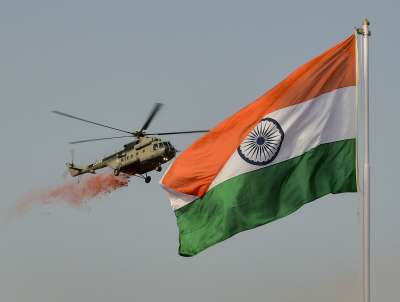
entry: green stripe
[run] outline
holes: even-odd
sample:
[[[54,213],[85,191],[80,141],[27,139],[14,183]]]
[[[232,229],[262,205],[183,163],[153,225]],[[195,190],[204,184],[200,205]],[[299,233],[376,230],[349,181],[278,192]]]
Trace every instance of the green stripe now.
[[[240,232],[254,228],[291,214],[305,204],[330,193],[357,192],[355,164],[356,146],[355,138],[321,145],[309,151],[298,157],[267,167],[240,175],[225,181],[213,188],[201,198],[175,211],[179,230],[179,254],[183,256],[192,256],[212,245],[224,240]]]

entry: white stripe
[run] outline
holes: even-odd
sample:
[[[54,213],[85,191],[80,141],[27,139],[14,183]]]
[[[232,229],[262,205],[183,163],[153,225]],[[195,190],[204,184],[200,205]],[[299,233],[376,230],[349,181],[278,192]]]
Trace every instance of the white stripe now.
[[[166,190],[169,199],[171,204],[171,207],[175,210],[193,201],[198,198],[198,196],[194,196],[178,192],[168,187],[164,186],[162,182],[164,177],[168,172],[170,168],[175,160],[173,160],[168,167],[159,182],[159,183],[164,190]]]
[[[279,123],[284,132],[284,139],[279,152],[275,159],[267,165],[263,166],[252,165],[243,160],[236,150],[221,170],[208,189],[209,190],[226,180],[241,174],[257,170],[299,156],[318,145],[346,139],[355,138],[356,134],[355,123],[355,96],[356,90],[355,86],[350,86],[332,91],[305,102],[275,111],[266,116],[275,120]],[[183,199],[178,195],[174,196],[177,192],[169,190],[171,205],[175,210],[195,200],[197,197],[193,196]]]
[[[192,202],[199,197],[197,196],[193,196],[178,192],[161,184],[162,188],[166,191],[171,204],[171,207],[175,210],[180,208]]]

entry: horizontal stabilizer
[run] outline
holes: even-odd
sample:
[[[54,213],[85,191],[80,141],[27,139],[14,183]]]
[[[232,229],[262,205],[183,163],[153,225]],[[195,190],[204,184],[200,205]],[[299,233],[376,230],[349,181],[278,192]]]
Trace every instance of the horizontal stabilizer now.
[[[72,177],[76,177],[76,176],[90,172],[92,171],[88,171],[86,167],[82,167],[76,166],[70,163],[67,163],[68,170],[70,174]]]

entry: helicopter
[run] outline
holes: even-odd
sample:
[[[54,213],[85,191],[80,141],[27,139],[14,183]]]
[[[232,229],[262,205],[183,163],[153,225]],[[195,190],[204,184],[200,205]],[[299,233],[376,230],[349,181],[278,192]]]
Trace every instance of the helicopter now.
[[[154,170],[160,172],[162,169],[162,165],[174,158],[178,151],[170,142],[162,139],[156,136],[209,132],[206,130],[148,133],[146,132],[152,121],[163,105],[162,103],[155,103],[149,115],[140,130],[134,131],[129,131],[117,128],[104,124],[92,121],[59,111],[52,111],[52,113],[83,122],[114,130],[125,134],[126,135],[81,140],[69,142],[72,144],[76,144],[99,141],[133,137],[136,139],[124,145],[121,150],[87,165],[75,165],[73,159],[66,164],[69,174],[73,177],[88,173],[95,174],[96,171],[107,167],[111,168],[117,177],[120,173],[130,176],[135,176],[144,179],[145,183],[149,183],[152,180],[148,173]]]

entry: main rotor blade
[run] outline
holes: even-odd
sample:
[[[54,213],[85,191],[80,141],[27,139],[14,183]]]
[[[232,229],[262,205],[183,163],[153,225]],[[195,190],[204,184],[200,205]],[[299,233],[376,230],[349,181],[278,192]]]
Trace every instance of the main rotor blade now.
[[[196,133],[200,133],[209,132],[209,130],[195,130],[193,131],[187,131],[171,132],[167,132],[151,133],[146,133],[146,135],[168,135],[183,134]]]
[[[116,128],[103,124],[87,120],[82,118],[58,111],[52,111],[53,113],[66,117],[74,119],[88,123],[103,127],[107,128],[121,132],[126,133],[133,135],[133,133],[128,131]]]
[[[139,133],[145,132],[154,118],[163,105],[162,103],[155,103],[154,107],[153,108],[146,121],[142,127],[139,131]]]
[[[97,141],[108,140],[122,138],[133,137],[133,135],[128,135],[130,136],[122,136],[110,137],[100,138],[92,139],[88,139],[76,141],[69,142],[69,144],[76,144],[90,142]]]

